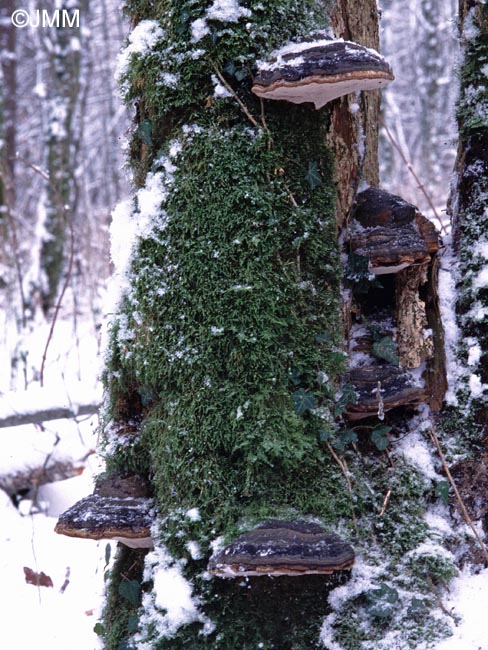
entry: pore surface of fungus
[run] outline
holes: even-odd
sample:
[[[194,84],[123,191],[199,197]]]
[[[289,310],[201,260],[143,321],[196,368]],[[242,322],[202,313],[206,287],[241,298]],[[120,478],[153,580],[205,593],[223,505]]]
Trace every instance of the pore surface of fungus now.
[[[260,97],[297,103],[312,102],[317,110],[336,98],[357,91],[378,89],[395,79],[390,66],[382,56],[374,50],[350,41],[321,39],[321,40],[289,45],[274,53],[274,57],[270,62],[261,64],[253,84],[252,91]]]
[[[211,558],[208,568],[211,574],[222,577],[253,576],[298,576],[310,574],[329,574],[351,568],[354,562],[355,555],[352,547],[337,535],[328,533],[318,524],[302,521],[290,521],[272,520],[242,535],[228,546]]]
[[[152,546],[151,533],[150,529],[152,521],[151,512],[151,500],[145,498],[119,497],[108,497],[95,494],[79,501],[60,516],[55,528],[55,532],[72,537],[97,540],[104,539],[111,539],[119,541],[132,548],[148,548]]]

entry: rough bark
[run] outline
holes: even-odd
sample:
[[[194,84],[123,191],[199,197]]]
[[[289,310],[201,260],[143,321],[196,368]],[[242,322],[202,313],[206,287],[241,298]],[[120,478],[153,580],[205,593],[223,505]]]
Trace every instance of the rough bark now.
[[[361,94],[359,111],[351,111],[351,106],[359,101],[354,95],[346,96],[336,102],[331,112],[331,124],[329,136],[329,144],[334,154],[335,165],[334,177],[337,194],[337,219],[339,228],[345,225],[360,181],[363,180],[373,186],[379,185],[378,138],[378,125],[381,96],[379,91],[369,91]],[[331,18],[332,26],[336,36],[356,42],[380,51],[377,0],[364,0],[359,10],[355,0],[341,0],[335,3]]]

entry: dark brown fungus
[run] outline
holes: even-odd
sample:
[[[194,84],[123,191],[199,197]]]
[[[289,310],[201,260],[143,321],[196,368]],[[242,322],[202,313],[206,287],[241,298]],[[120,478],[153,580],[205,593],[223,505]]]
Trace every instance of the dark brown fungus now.
[[[55,532],[71,537],[98,540],[103,539],[119,541],[132,548],[148,548],[152,547],[151,530],[152,517],[151,512],[152,503],[150,499],[138,497],[126,497],[102,496],[95,494],[79,501],[60,516],[55,528]]]
[[[353,548],[336,534],[327,533],[319,524],[303,521],[293,521],[271,520],[244,534],[211,558],[208,567],[209,572],[216,576],[229,578],[243,576],[299,576],[313,574],[330,574],[351,568],[354,562],[355,556]]]
[[[394,79],[391,68],[384,58],[374,50],[350,41],[321,39],[289,45],[274,53],[274,57],[271,61],[260,65],[252,89],[255,94],[266,99],[283,100],[294,103],[312,102],[318,110],[329,102],[339,97],[356,91],[373,90],[383,87]]]
[[[406,202],[400,197],[376,188],[369,188],[357,196],[351,217],[350,227],[351,231],[350,242],[351,252],[368,258],[371,271],[376,275],[396,273],[409,266],[430,263],[432,254],[439,250],[439,241],[434,225],[419,212],[416,207]]]

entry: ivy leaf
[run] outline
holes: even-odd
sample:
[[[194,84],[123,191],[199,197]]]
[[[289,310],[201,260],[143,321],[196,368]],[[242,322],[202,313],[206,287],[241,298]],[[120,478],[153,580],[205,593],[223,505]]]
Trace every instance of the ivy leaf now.
[[[327,442],[334,436],[334,432],[329,430],[320,429],[319,432],[319,438],[320,442]]]
[[[236,71],[236,67],[234,63],[235,62],[230,61],[224,68],[224,72],[230,76],[234,76],[234,75]]]
[[[384,583],[381,583],[379,589],[372,590],[367,593],[367,600],[369,605],[367,608],[371,616],[382,619],[390,618],[394,612],[394,606],[397,602],[399,598],[398,591]]]
[[[414,597],[411,602],[406,612],[411,616],[418,616],[426,613],[427,611],[425,601]]]
[[[248,77],[249,73],[247,69],[245,68],[240,68],[236,70],[235,75],[234,75],[237,81],[242,81]]]
[[[315,340],[318,344],[327,343],[332,343],[332,339],[331,335],[327,332],[322,333],[315,336]]]
[[[94,627],[93,629],[94,633],[98,635],[99,636],[103,636],[105,633],[105,627],[99,622],[97,622]]]
[[[119,586],[119,595],[125,598],[129,601],[132,606],[137,606],[139,603],[140,584],[136,580],[132,580],[127,582],[122,582]]]
[[[154,126],[151,121],[146,119],[139,126],[137,130],[137,135],[144,143],[150,147],[154,144],[152,142],[151,135],[154,130]]]
[[[107,567],[110,561],[111,555],[111,544],[109,543],[107,543],[105,549],[105,565],[104,569]]]
[[[308,411],[315,408],[317,404],[317,401],[314,395],[305,389],[301,388],[294,392],[292,396],[294,404],[294,408],[297,415],[303,415]]]
[[[358,399],[357,393],[354,388],[351,384],[345,384],[342,389],[341,394],[339,398],[336,402],[334,409],[334,417],[338,417],[345,413],[348,404],[356,404]]]
[[[343,453],[348,445],[357,442],[357,434],[353,430],[347,429],[340,432],[339,433],[332,443],[335,448],[342,453]]]
[[[396,348],[396,345],[392,338],[388,336],[384,336],[378,341],[373,344],[372,353],[378,358],[386,361],[396,366],[399,366],[399,359]]]
[[[344,278],[354,285],[354,290],[356,294],[367,294],[370,288],[379,284],[375,276],[371,272],[369,268],[369,259],[365,256],[359,255],[355,253],[349,253],[344,273]]]
[[[391,431],[391,427],[387,426],[381,426],[374,429],[371,434],[371,439],[373,443],[379,451],[383,451],[387,449],[390,443],[387,434]]]
[[[449,494],[450,486],[448,481],[439,481],[436,485],[435,493],[439,497],[443,504],[447,506],[449,502]]]
[[[318,163],[314,161],[309,162],[308,171],[306,177],[306,179],[310,186],[312,190],[316,189],[318,187],[322,184],[322,179],[319,172]]]
[[[139,616],[135,614],[133,614],[128,616],[128,625],[127,629],[129,634],[131,634],[137,631],[139,626]]]

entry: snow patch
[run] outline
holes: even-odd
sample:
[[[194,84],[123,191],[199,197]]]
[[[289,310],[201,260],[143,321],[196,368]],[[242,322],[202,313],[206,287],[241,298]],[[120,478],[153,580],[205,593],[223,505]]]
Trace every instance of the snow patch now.
[[[201,516],[198,508],[190,508],[185,514],[185,515],[190,521],[195,522],[196,522],[201,520]]]
[[[207,635],[213,632],[215,628],[214,624],[199,610],[200,600],[193,596],[193,584],[183,576],[183,562],[175,561],[164,546],[159,546],[153,551],[147,554],[145,561],[144,576],[144,581],[153,580],[153,588],[150,593],[143,593],[142,604],[142,612],[140,618],[140,631],[135,638],[139,650],[148,650],[153,647],[152,642],[148,640],[152,637],[154,628],[157,636],[166,638],[174,636],[180,627],[193,623],[199,622],[203,625],[202,634]]]
[[[236,23],[243,17],[250,17],[252,12],[248,9],[240,6],[239,0],[214,0],[213,4],[208,8],[205,14],[205,18],[200,18],[192,22],[191,28],[192,38],[192,42],[197,42],[210,33],[210,28],[208,27],[207,20],[213,20],[225,23]]]
[[[451,581],[449,585],[449,591],[443,595],[444,606],[455,615],[461,615],[461,621],[456,624],[452,621],[451,626],[452,636],[436,645],[436,650],[443,650],[478,649],[486,648],[486,625],[485,621],[486,611],[486,595],[488,591],[488,568],[476,573],[468,567],[465,567],[459,576]]]
[[[116,80],[120,80],[127,72],[130,61],[134,54],[143,55],[147,52],[153,49],[157,42],[163,39],[165,34],[157,21],[151,20],[142,20],[137,24],[128,37],[128,45],[120,53],[117,60],[115,75]]]

